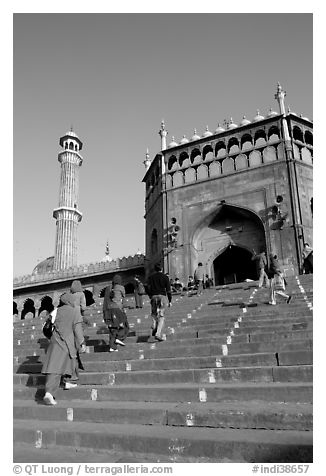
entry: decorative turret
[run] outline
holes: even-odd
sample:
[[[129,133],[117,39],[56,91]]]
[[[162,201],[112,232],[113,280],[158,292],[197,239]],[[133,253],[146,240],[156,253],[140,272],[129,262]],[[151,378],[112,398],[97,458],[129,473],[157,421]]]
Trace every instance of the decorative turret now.
[[[281,114],[285,117],[285,108],[284,99],[286,95],[286,93],[282,88],[279,82],[278,81],[277,87],[277,91],[274,97],[278,101],[280,113]],[[283,117],[282,123],[284,135],[284,139],[289,142],[290,138],[290,137],[287,124],[285,119]]]
[[[280,114],[285,114],[285,110],[284,99],[286,95],[286,93],[282,88],[282,87],[278,81],[277,87],[277,91],[274,97],[278,102],[279,106]]]
[[[72,129],[59,139],[59,143],[64,150],[58,154],[58,160],[61,165],[61,172],[59,198],[59,207],[53,211],[53,216],[56,220],[56,234],[54,264],[54,269],[59,270],[71,267],[77,265],[77,226],[82,218],[82,214],[78,209],[79,175],[79,167],[82,165],[83,159],[79,152],[82,148],[82,143],[77,135]]]
[[[175,140],[175,138],[176,137],[172,136],[172,141],[170,142],[168,147],[171,148],[178,146],[178,144]]]
[[[165,128],[164,118],[163,120],[162,118],[161,126],[161,130],[160,128],[159,134],[161,138],[161,149],[162,151],[166,149],[166,138],[168,134],[168,133]]]
[[[198,130],[194,129],[194,133],[191,139],[191,141],[195,141],[200,139],[200,137],[197,133],[197,131]]]
[[[109,242],[107,239],[105,250],[105,256],[103,260],[103,261],[110,262],[112,261],[112,257],[111,259],[110,254]]]
[[[145,167],[146,171],[148,170],[151,164],[151,161],[149,157],[149,151],[147,147],[147,149],[145,159],[143,162],[143,163]]]

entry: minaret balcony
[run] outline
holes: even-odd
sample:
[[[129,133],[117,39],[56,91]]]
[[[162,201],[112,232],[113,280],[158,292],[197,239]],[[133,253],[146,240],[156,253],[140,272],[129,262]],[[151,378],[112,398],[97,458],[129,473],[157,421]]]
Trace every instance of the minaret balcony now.
[[[82,220],[82,213],[78,210],[76,208],[70,207],[60,207],[53,210],[53,217],[56,219],[73,219],[79,222]]]

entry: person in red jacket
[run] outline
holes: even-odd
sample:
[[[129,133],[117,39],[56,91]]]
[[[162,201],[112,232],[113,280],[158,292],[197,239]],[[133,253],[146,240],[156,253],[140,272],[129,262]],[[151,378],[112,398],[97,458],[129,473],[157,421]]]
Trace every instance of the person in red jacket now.
[[[164,325],[164,312],[167,305],[171,306],[172,296],[170,282],[168,276],[164,274],[160,265],[156,264],[154,268],[155,272],[149,276],[147,284],[148,291],[148,295],[151,300],[152,334],[159,342],[164,340],[162,332]]]

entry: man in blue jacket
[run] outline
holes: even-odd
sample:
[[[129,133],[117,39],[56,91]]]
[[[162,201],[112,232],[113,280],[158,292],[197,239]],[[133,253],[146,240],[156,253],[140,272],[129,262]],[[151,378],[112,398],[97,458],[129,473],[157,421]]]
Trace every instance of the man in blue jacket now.
[[[162,333],[164,325],[164,311],[167,305],[171,306],[172,296],[169,278],[163,273],[160,265],[156,264],[154,268],[155,272],[149,276],[147,284],[148,294],[151,300],[152,331],[152,334],[158,342],[164,340]]]

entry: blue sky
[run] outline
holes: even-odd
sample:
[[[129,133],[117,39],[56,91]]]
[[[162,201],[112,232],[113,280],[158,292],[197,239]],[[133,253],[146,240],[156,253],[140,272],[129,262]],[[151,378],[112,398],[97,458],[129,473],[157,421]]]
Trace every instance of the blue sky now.
[[[286,103],[294,111],[312,119],[313,39],[312,15],[301,13],[195,13],[115,14],[68,13],[14,14],[13,42],[13,119],[13,251],[15,276],[30,273],[38,262],[54,254],[55,226],[51,211],[58,206],[60,167],[57,156],[60,151],[59,138],[72,126],[84,144],[82,153],[84,160],[80,173],[79,208],[84,215],[78,230],[78,264],[102,260],[108,238],[112,257],[123,257],[144,250],[144,160],[148,146],[151,159],[160,149],[159,127],[163,117],[169,132],[168,141],[192,136],[194,128],[202,135],[207,124],[213,132],[219,122],[232,117],[237,124],[244,114],[251,120],[259,109],[264,116],[270,107],[278,110],[274,96],[278,80],[287,92]]]

